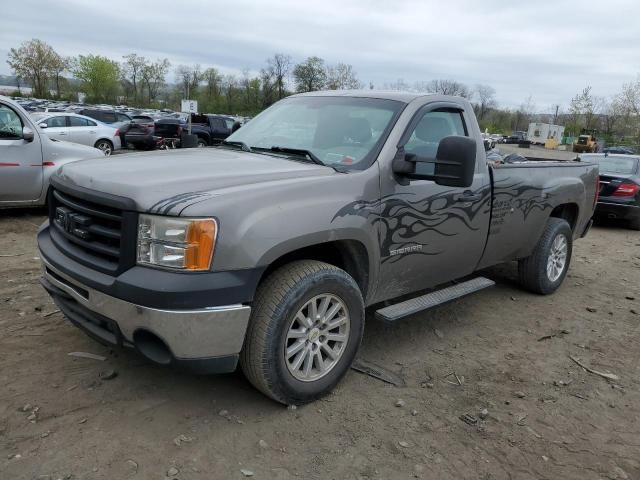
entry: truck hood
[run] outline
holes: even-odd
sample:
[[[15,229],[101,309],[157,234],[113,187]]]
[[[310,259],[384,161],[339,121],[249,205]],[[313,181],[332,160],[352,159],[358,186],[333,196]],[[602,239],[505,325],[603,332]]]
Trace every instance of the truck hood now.
[[[76,186],[131,199],[135,202],[138,210],[152,213],[176,215],[189,206],[216,196],[245,189],[254,189],[269,183],[288,183],[336,174],[331,168],[273,156],[218,148],[202,148],[119,155],[98,159],[75,162],[64,166],[57,172],[57,180],[71,187]]]

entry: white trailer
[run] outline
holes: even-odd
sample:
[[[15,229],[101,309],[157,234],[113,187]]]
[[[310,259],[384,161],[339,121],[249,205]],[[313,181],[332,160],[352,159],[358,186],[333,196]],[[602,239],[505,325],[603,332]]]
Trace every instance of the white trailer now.
[[[553,139],[560,142],[564,134],[565,127],[559,125],[540,123],[530,123],[527,137],[530,142],[534,144],[545,144],[546,140]]]

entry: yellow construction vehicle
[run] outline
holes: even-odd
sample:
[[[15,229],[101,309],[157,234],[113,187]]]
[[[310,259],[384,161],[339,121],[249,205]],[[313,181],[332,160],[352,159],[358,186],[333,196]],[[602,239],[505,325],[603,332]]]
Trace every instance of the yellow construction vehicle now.
[[[581,134],[573,145],[573,152],[582,153],[594,153],[598,151],[598,146],[597,139],[595,135],[596,131],[589,131],[583,130]]]

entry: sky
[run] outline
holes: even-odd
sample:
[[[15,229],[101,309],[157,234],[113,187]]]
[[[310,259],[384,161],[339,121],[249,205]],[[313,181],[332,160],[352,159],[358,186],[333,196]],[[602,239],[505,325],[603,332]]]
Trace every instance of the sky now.
[[[200,64],[203,68],[216,67],[224,73],[258,72],[273,53],[287,53],[297,62],[315,54],[330,64],[340,62],[352,64],[361,82],[382,88],[401,79],[408,84],[435,79],[453,79],[469,85],[486,84],[494,87],[499,106],[512,108],[524,103],[530,96],[537,112],[549,112],[556,103],[566,108],[572,96],[589,85],[597,96],[608,97],[618,92],[623,83],[635,80],[640,72],[640,0],[537,0],[415,0],[261,0],[208,1],[204,0],[108,0],[22,0],[2,9],[0,25],[0,60],[6,60],[9,49],[33,38],[38,38],[48,43],[61,55],[97,54],[120,60],[122,56],[133,52],[151,59],[168,57],[174,67],[179,64]],[[11,74],[7,61],[0,61],[0,74]],[[172,71],[167,81],[175,81]]]

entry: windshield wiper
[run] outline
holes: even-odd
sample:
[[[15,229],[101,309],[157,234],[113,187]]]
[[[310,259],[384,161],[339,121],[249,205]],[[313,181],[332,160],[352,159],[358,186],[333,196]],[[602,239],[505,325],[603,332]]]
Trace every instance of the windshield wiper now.
[[[295,155],[300,155],[305,156],[310,159],[313,163],[324,166],[328,166],[317,157],[314,153],[309,150],[305,149],[292,148],[290,147],[272,146],[270,150],[274,152],[281,153],[287,153]]]
[[[222,145],[226,145],[235,147],[239,147],[242,151],[248,152],[252,152],[252,149],[245,143],[241,141],[230,141],[224,140],[220,143],[222,143]]]

